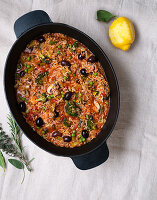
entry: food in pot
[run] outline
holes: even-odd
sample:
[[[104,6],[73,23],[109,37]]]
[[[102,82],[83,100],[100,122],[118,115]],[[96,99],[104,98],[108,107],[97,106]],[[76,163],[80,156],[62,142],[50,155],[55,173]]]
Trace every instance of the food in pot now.
[[[109,96],[110,92],[108,83],[106,79],[100,63],[96,57],[87,47],[73,38],[60,33],[47,33],[36,38],[28,44],[24,51],[21,54],[17,66],[15,86],[19,108],[27,122],[38,134],[48,141],[58,146],[70,148],[83,145],[89,142],[97,136],[101,130],[106,120],[109,110]]]

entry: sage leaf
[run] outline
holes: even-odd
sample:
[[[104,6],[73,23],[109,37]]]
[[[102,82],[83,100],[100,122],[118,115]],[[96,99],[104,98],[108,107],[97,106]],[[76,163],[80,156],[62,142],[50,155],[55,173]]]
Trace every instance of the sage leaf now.
[[[3,169],[5,172],[5,160],[3,155],[1,151],[0,152],[0,165]]]
[[[14,159],[8,159],[8,160],[12,165],[18,169],[24,169],[24,166],[22,162],[18,160]]]
[[[112,18],[116,16],[114,15],[109,12],[105,10],[98,10],[97,13],[97,20],[105,22],[107,22]]]

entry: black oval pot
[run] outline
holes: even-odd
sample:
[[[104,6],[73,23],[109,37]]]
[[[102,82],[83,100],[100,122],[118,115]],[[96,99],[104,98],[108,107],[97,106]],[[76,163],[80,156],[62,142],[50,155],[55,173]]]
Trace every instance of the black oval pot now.
[[[115,72],[109,60],[106,55],[96,42],[89,37],[89,36],[77,29],[68,25],[60,23],[52,23],[47,13],[41,10],[37,10],[28,13],[17,19],[14,25],[14,30],[17,37],[16,41],[13,45],[8,55],[6,62],[4,76],[4,85],[6,97],[9,106],[12,114],[17,123],[22,130],[28,138],[38,146],[44,150],[48,152],[56,155],[61,156],[71,157],[76,167],[83,170],[90,169],[97,166],[101,164],[107,160],[109,155],[109,151],[106,142],[107,139],[110,135],[116,123],[118,117],[120,102],[120,97],[118,84]],[[70,148],[58,147],[49,142],[45,140],[35,132],[33,130],[26,122],[19,110],[17,105],[16,94],[14,89],[15,77],[16,68],[18,59],[20,54],[29,42],[38,36],[50,32],[54,33],[56,32],[65,34],[70,36],[74,38],[82,43],[88,47],[93,54],[97,56],[105,72],[109,85],[111,94],[110,97],[110,107],[108,116],[106,122],[97,137],[90,142],[80,147]]]

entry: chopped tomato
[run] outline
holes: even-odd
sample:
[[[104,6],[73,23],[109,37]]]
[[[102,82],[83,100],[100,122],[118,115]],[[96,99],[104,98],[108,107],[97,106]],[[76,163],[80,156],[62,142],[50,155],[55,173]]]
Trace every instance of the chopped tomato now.
[[[79,62],[78,66],[81,68],[82,68],[82,64]]]
[[[72,56],[72,54],[73,53],[69,52],[69,56]]]
[[[78,128],[78,125],[75,125],[74,128],[74,130]]]
[[[76,40],[72,38],[69,38],[68,42],[69,44],[73,44]]]
[[[38,110],[38,106],[35,106],[35,110]]]
[[[65,115],[61,115],[60,119],[62,122],[65,117]]]
[[[100,94],[104,97],[105,97],[106,93],[104,91]]]
[[[29,114],[28,112],[27,119],[31,121],[33,120],[33,113],[31,111]]]
[[[70,83],[65,83],[65,87],[68,88],[69,84]]]
[[[43,72],[47,71],[43,68],[39,66],[38,65],[38,69],[42,72]]]
[[[54,99],[52,99],[51,101],[52,103],[56,103],[58,102]]]

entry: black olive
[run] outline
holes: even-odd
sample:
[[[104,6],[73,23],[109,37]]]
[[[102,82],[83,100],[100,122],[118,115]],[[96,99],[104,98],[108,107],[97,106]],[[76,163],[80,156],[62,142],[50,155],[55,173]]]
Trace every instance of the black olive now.
[[[83,69],[80,70],[80,73],[85,76],[87,76],[88,75],[86,71],[87,70],[83,68]]]
[[[87,62],[89,62],[93,63],[98,61],[97,56],[96,58],[93,54],[93,56],[90,56],[87,60]]]
[[[57,136],[61,137],[62,135],[62,133],[58,131],[54,131],[52,134],[52,137],[59,137]]]
[[[25,74],[25,72],[23,71],[20,72],[20,77],[23,77]]]
[[[69,142],[73,139],[69,136],[64,136],[63,138],[64,142]]]
[[[79,54],[78,55],[78,59],[83,60],[85,57],[85,55]]]
[[[87,130],[82,130],[82,135],[84,138],[88,138],[89,136],[89,134]]]
[[[71,96],[72,96],[72,92],[68,91],[70,92],[66,92],[65,95],[64,99],[66,100],[70,100]]]
[[[69,61],[63,60],[61,62],[62,67],[63,66],[69,66],[70,68],[71,64]]]
[[[78,79],[76,79],[76,83],[80,83],[80,80]]]
[[[45,42],[45,39],[42,35],[38,37],[37,36],[36,40],[41,43]]]
[[[104,96],[105,97],[102,99],[107,100],[109,99],[109,95],[107,96],[108,95]]]
[[[41,117],[40,117],[36,119],[36,125],[39,127],[41,127],[44,123]]]
[[[25,102],[20,102],[18,105],[21,112],[25,112],[26,110],[26,106]]]
[[[55,109],[54,112],[54,118],[57,118],[59,115],[59,111],[58,113]]]

